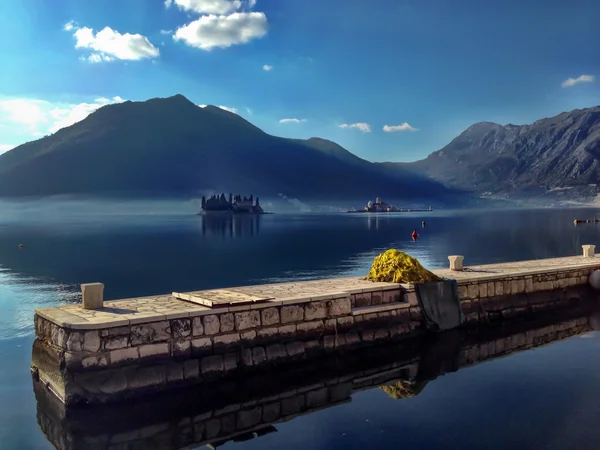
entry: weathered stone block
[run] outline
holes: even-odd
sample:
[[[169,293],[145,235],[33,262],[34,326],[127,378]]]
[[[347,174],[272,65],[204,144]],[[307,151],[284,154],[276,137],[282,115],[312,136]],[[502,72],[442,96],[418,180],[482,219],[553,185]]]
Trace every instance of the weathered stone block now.
[[[338,402],[346,399],[350,397],[352,393],[352,382],[348,383],[345,383],[332,386],[329,389],[329,397],[331,402]]]
[[[129,343],[128,336],[111,336],[104,338],[103,348],[107,350],[112,350],[117,349],[124,348],[128,347]]]
[[[479,297],[479,288],[478,284],[474,283],[472,283],[467,286],[468,293],[468,297],[471,299],[474,299]]]
[[[308,351],[312,349],[316,349],[320,348],[320,342],[317,340],[311,340],[305,342],[305,351]]]
[[[234,330],[235,328],[234,316],[233,313],[224,313],[226,314],[221,314],[218,316],[220,320],[220,332],[223,333],[228,333]]]
[[[337,329],[337,320],[335,319],[329,319],[324,321],[324,330],[327,331],[336,331]]]
[[[251,341],[255,339],[257,335],[257,334],[256,330],[248,330],[250,331],[245,331],[241,333],[240,334],[240,339],[243,341]]]
[[[196,359],[190,359],[183,362],[183,375],[185,380],[188,380],[198,378],[200,373],[199,365],[199,361]]]
[[[200,365],[201,365],[201,370],[202,374],[214,372],[221,372],[224,370],[224,366],[223,359],[222,355],[213,355],[202,358]]]
[[[202,322],[202,317],[194,317],[192,321],[192,335],[195,336],[200,336],[204,334],[204,328]]]
[[[236,353],[228,353],[223,356],[223,367],[225,371],[229,371],[234,370],[238,367],[238,357]]]
[[[156,356],[161,356],[165,357],[170,355],[169,347],[169,343],[158,343],[152,344],[143,345],[139,347],[139,354],[141,358]]]
[[[281,323],[283,324],[297,322],[304,320],[304,309],[302,305],[291,305],[289,306],[283,306],[281,309]]]
[[[116,327],[110,328],[107,330],[103,330],[102,329],[101,336],[105,336],[102,332],[106,332],[106,336],[124,336],[129,336],[130,332],[130,327],[128,326],[124,326],[120,327]]]
[[[203,317],[203,321],[204,331],[206,335],[214,335],[219,333],[220,327],[220,322],[218,316],[214,315],[207,315]]]
[[[467,299],[469,298],[468,294],[468,290],[467,286],[463,284],[459,284],[457,287],[458,295],[459,299]]]
[[[235,328],[239,331],[258,327],[261,325],[260,316],[260,311],[256,310],[251,310],[249,311],[239,312],[235,314]]]
[[[287,325],[278,328],[278,333],[281,335],[290,335],[295,333],[297,328],[296,325]]]
[[[402,301],[401,300],[401,293],[399,289],[397,290],[390,290],[382,291],[382,303],[384,304],[388,304],[398,302]]]
[[[355,307],[360,307],[371,306],[372,304],[372,297],[370,292],[366,293],[353,294],[355,301]],[[325,314],[327,314],[325,310],[323,314]],[[322,317],[324,318],[326,316],[325,315]],[[323,307],[325,306],[323,303]]]
[[[487,293],[488,297],[492,297],[497,294],[495,294],[495,283],[493,282],[488,282],[487,285]]]
[[[103,295],[104,285],[101,283],[88,283],[86,284],[81,284],[82,298],[82,305],[83,309],[93,310],[102,308],[104,302]]]
[[[191,319],[187,318],[182,318],[184,319],[179,319],[171,320],[170,323],[171,334],[174,339],[182,339],[191,336],[192,330]]]
[[[354,319],[351,315],[346,317],[341,317],[336,320],[338,329],[342,330],[347,329],[353,326],[354,326]]]
[[[249,367],[253,365],[252,349],[244,349],[242,353],[242,357],[243,365],[247,367]]]
[[[271,404],[264,405],[262,413],[262,420],[267,423],[273,422],[279,418],[281,414],[281,402],[269,403]]]
[[[236,343],[239,341],[240,337],[238,333],[230,333],[232,334],[220,335],[213,338],[214,345],[231,345]]]
[[[314,408],[326,405],[328,402],[328,397],[329,389],[325,387],[311,391],[306,394],[306,407],[310,409],[310,408]]]
[[[257,334],[259,338],[266,338],[276,336],[278,333],[278,328],[263,328],[257,330]]]
[[[324,336],[323,340],[323,344],[324,348],[329,350],[335,348],[335,335],[327,335],[329,336]]]
[[[280,322],[280,317],[278,308],[266,308],[261,310],[261,317],[263,326],[267,326],[277,324]]]
[[[286,352],[285,348],[283,344],[273,344],[266,347],[266,354],[269,361],[278,359],[286,357]]]
[[[488,296],[488,292],[487,290],[488,284],[484,282],[480,283],[479,282],[478,288],[479,294],[479,298],[485,298]]]
[[[304,308],[305,312],[305,320],[310,321],[320,319],[324,319],[327,314],[326,304],[323,302],[311,302],[305,304]]]
[[[375,331],[374,339],[377,340],[381,340],[388,339],[389,337],[389,330],[387,329],[379,329]]]
[[[106,357],[104,356],[88,356],[90,357],[83,358],[81,362],[82,367],[84,368],[101,367],[105,367],[108,365],[108,361]]]
[[[212,342],[210,338],[198,338],[200,339],[195,339],[191,341],[192,351],[197,352],[197,351],[204,352],[210,351],[212,348]]]
[[[529,293],[540,290],[540,283],[537,284],[537,286],[534,286],[533,279],[529,278],[528,278],[526,279],[525,280],[525,292]]]
[[[267,357],[266,356],[265,349],[261,347],[256,347],[252,349],[252,359],[254,364],[260,364],[266,361]]]
[[[220,419],[216,418],[210,420],[205,423],[205,435],[206,439],[212,439],[218,436],[221,430],[221,423]]]
[[[347,345],[350,345],[358,343],[361,341],[359,335],[357,331],[352,331],[354,332],[349,332],[345,334],[345,341]]]
[[[517,284],[518,288],[517,293],[524,293],[525,291],[525,279],[521,278],[517,280]]]
[[[256,425],[261,422],[262,411],[261,407],[254,407],[256,408],[242,410],[237,413],[237,423],[236,421],[237,430],[243,430],[252,427]]]
[[[176,362],[168,364],[166,374],[168,384],[169,383],[178,382],[184,380],[183,369],[183,364]]]
[[[504,295],[504,282],[500,281],[496,281],[495,284],[494,288],[495,294],[499,296]]]
[[[286,344],[286,349],[287,353],[290,357],[298,355],[304,353],[304,344],[299,341],[295,341],[297,342],[293,342]]]
[[[346,298],[334,299],[327,302],[327,317],[334,317],[351,314],[351,303],[349,297],[344,297]]]
[[[305,399],[304,395],[297,395],[292,397],[283,399],[281,406],[281,412],[283,416],[287,416],[300,413],[305,406]]]
[[[109,356],[110,354],[110,360],[111,364],[115,364],[127,361],[134,361],[139,358],[138,347],[134,347],[132,348],[127,348],[114,350],[110,351]]]
[[[380,305],[383,303],[382,291],[376,291],[371,293],[372,299],[372,304],[373,306]]]
[[[82,351],[83,349],[84,333],[76,331],[71,331],[67,339],[66,346],[67,350],[72,351]]]
[[[186,339],[181,339],[173,341],[172,346],[172,355],[176,357],[183,357],[191,355],[191,341]]]
[[[68,333],[61,327],[55,326],[57,325],[52,324],[51,333],[51,339],[53,344],[57,346],[62,348],[66,348],[67,344],[68,337]]]
[[[169,321],[161,321],[159,322],[155,322],[131,326],[131,333],[130,337],[131,345],[134,346],[169,340],[170,336],[169,331]]]
[[[99,332],[97,331],[89,331],[85,333],[84,338],[83,349],[84,351],[95,352],[99,352],[101,342]]]
[[[297,325],[297,331],[300,332],[305,332],[322,331],[324,328],[324,324],[322,320],[314,320],[316,321],[306,322],[302,322]]]

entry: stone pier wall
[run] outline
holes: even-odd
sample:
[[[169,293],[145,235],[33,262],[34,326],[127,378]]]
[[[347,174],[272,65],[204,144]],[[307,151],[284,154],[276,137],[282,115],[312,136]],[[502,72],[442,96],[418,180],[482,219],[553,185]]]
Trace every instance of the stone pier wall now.
[[[304,376],[286,384],[265,382],[267,391],[259,395],[242,395],[248,391],[244,386],[247,380],[241,380],[239,388],[228,395],[224,393],[209,398],[191,393],[186,404],[176,397],[168,399],[172,404],[153,403],[151,407],[139,406],[150,411],[140,423],[135,422],[141,415],[137,405],[117,406],[113,409],[95,410],[88,407],[68,414],[60,410],[65,406],[59,404],[38,382],[35,387],[38,404],[38,424],[57,449],[130,447],[176,449],[209,444],[216,446],[231,440],[259,438],[263,435],[276,430],[276,425],[319,410],[350,402],[353,394],[359,391],[381,387],[390,394],[399,384],[403,395],[395,398],[400,400],[405,397],[411,385],[419,384],[421,390],[427,382],[445,374],[444,370],[453,370],[452,366],[431,360],[427,355],[433,354],[457,361],[457,369],[534,348],[586,332],[590,329],[588,316],[576,316],[567,320],[540,324],[523,323],[508,329],[479,334],[465,333],[455,348],[451,347],[446,354],[427,351],[427,345],[421,348],[422,357],[414,356],[414,350],[390,357],[397,349],[381,352],[383,360],[365,358],[362,367],[356,367],[348,354],[335,364],[343,369],[336,374],[316,367]],[[427,373],[421,369],[421,365],[438,368],[439,372]],[[210,405],[216,400],[220,403],[215,406]]]

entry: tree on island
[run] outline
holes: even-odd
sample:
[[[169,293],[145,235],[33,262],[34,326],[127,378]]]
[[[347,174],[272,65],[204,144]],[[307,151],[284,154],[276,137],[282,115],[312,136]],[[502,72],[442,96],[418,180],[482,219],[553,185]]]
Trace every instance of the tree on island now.
[[[259,202],[259,198],[257,196],[256,201],[256,207],[259,207],[260,206]]]
[[[202,196],[201,203],[201,208],[204,209],[205,209],[206,205],[206,200],[205,196]]]
[[[233,197],[231,192],[229,195],[229,204],[231,205],[233,204],[232,197]]]

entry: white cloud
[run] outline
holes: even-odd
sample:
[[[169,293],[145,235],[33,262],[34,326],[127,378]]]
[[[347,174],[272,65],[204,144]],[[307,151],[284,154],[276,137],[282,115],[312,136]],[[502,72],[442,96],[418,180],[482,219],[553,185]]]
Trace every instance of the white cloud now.
[[[114,103],[120,103],[124,101],[121,97],[117,96],[110,99],[102,97],[96,99],[90,103],[85,102],[76,104],[60,102],[52,102],[36,99],[12,99],[0,100],[0,121],[10,123],[17,131],[22,130],[32,136],[38,137],[50,133],[54,133],[60,129],[71,125],[84,119],[91,113],[103,106]]]
[[[238,109],[233,107],[229,107],[222,105],[217,105],[217,107],[222,109],[236,114],[238,113]],[[204,104],[198,104],[197,106],[201,108],[204,108],[208,105]]]
[[[251,40],[263,37],[267,33],[268,25],[266,15],[261,12],[238,12],[228,15],[212,15],[203,16],[192,22],[177,29],[173,37],[174,40],[185,42],[189,46],[209,51],[215,48],[225,48],[235,45],[248,43]]]
[[[247,113],[247,114],[252,115],[253,113],[252,109],[251,109],[247,107],[245,108]]]
[[[174,0],[174,2],[181,10],[202,14],[219,14],[219,15],[232,13],[238,10],[242,7],[242,0]]]
[[[266,71],[271,71],[273,68],[273,66],[269,65],[265,65],[267,64],[263,65],[263,70]]]
[[[77,28],[73,35],[76,39],[76,43],[75,48],[91,50],[94,52],[86,59],[90,62],[95,63],[106,61],[110,61],[114,59],[125,60],[139,60],[147,58],[155,58],[159,56],[160,52],[146,37],[139,34],[132,34],[128,33],[122,34],[108,27],[106,27],[95,34],[92,28],[84,27],[82,28]]]
[[[0,154],[4,153],[10,150],[15,147],[15,145],[7,144],[0,144]]]
[[[289,118],[285,118],[280,120],[279,119],[279,123],[299,123],[306,122],[306,119]]]
[[[169,8],[172,5],[173,1],[174,0],[165,0],[164,2],[165,8]]]
[[[385,132],[389,132],[410,131],[418,131],[418,129],[413,127],[407,123],[406,122],[400,125],[384,125],[383,130]]]
[[[371,132],[371,127],[369,124],[365,123],[355,123],[351,124],[343,124],[339,125],[339,127],[344,129],[348,128],[352,128],[357,129],[365,133],[367,132]]]
[[[174,32],[171,30],[166,30],[162,29],[161,28],[160,33],[164,35],[172,34]]]
[[[63,28],[66,31],[71,31],[78,28],[77,24],[75,21],[71,20],[64,25]]]
[[[582,75],[576,78],[569,78],[566,80],[561,84],[563,88],[570,87],[580,83],[593,82],[595,81],[595,77],[591,75]]]

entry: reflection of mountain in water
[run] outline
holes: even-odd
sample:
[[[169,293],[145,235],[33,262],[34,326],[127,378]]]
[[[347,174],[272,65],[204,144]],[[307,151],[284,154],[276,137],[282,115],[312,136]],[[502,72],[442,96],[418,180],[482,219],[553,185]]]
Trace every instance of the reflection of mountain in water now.
[[[352,401],[353,393],[380,387],[394,399],[402,399],[418,395],[427,384],[449,372],[584,333],[591,329],[589,312],[581,307],[559,317],[545,315],[534,322],[526,322],[468,332],[449,332],[414,340],[356,350],[349,354],[333,356],[314,362],[301,361],[285,368],[285,375],[276,369],[266,373],[247,373],[244,377],[220,381],[201,388],[177,390],[131,403],[104,406],[67,408],[43,386],[34,381],[34,389],[38,404],[38,423],[50,442],[59,450],[86,448],[104,449],[115,448],[146,448],[177,449],[207,445],[217,447],[226,443],[254,439],[277,430],[276,424],[289,421],[299,416]],[[39,357],[34,347],[33,358]]]
[[[207,237],[214,236],[219,236],[229,238],[252,237],[259,235],[261,215],[206,215],[201,218],[202,235]]]

